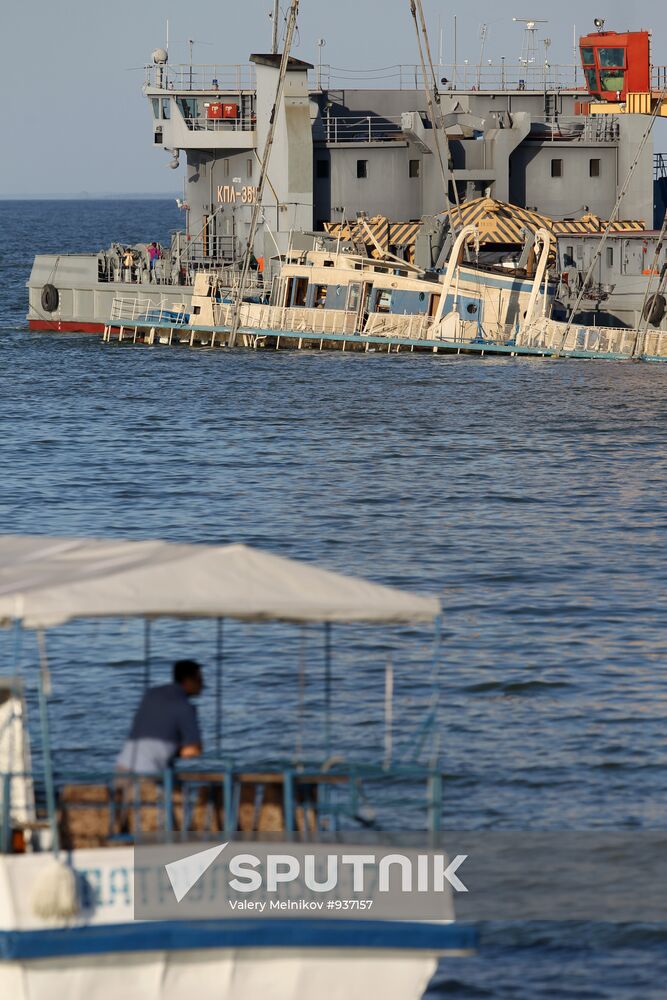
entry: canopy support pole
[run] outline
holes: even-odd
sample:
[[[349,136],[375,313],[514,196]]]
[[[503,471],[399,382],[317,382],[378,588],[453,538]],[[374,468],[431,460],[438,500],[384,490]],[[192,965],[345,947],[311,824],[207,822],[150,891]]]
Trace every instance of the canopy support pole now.
[[[216,622],[216,679],[215,702],[215,719],[216,751],[219,756],[222,752],[222,710],[223,688],[223,618],[218,618]]]
[[[325,756],[328,760],[331,754],[331,742],[332,736],[331,727],[332,675],[331,623],[327,622],[324,627],[324,641],[325,670],[324,683],[325,705]]]
[[[442,623],[442,616],[440,613],[435,620],[434,625],[434,633],[432,679],[433,715],[433,743],[432,766],[437,768],[440,748],[440,733],[438,723],[438,713],[440,689],[439,683]]]
[[[394,683],[393,661],[391,653],[388,653],[386,661],[385,672],[385,701],[384,705],[385,719],[385,753],[384,766],[387,771],[391,767],[393,751],[393,705]]]
[[[54,781],[53,776],[47,699],[51,692],[51,688],[43,629],[38,629],[37,636],[40,664],[38,693],[39,697],[40,728],[41,732],[44,775],[47,810],[52,839],[51,844],[53,853],[57,855],[59,851],[59,840],[56,816],[56,801]]]
[[[144,652],[143,656],[144,662],[144,691],[148,688],[150,684],[151,647],[151,624],[150,619],[146,618],[144,621]]]

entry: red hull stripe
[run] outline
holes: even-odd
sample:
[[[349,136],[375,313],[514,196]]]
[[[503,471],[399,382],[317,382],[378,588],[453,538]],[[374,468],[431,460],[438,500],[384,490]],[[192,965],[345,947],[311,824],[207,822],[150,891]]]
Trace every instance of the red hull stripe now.
[[[51,321],[31,319],[27,322],[30,330],[46,331],[67,332],[103,333],[105,329],[105,325],[101,323],[95,323],[76,321]]]

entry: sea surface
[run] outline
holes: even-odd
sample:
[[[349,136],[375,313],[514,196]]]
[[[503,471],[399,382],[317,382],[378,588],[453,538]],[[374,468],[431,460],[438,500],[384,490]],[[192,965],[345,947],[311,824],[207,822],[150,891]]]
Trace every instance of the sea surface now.
[[[173,201],[0,201],[0,523],[2,531],[218,542],[239,541],[347,572],[441,596],[444,615],[438,738],[445,773],[445,823],[455,829],[647,830],[667,827],[667,644],[665,597],[667,578],[667,367],[643,364],[552,360],[233,352],[103,345],[97,336],[28,333],[26,281],[35,252],[99,250],[114,241],[162,240],[182,222]],[[553,925],[483,928],[479,955],[440,967],[428,998],[649,999],[667,996],[667,934],[664,927]],[[321,756],[322,630],[226,624],[222,750],[257,760],[278,758],[295,750]],[[64,626],[48,638],[54,692],[50,708],[56,768],[111,767],[142,687],[144,634],[140,622]],[[396,679],[394,754],[408,753],[430,703],[430,634],[420,629],[334,629],[334,747],[344,756],[383,754],[383,685],[388,656]],[[164,679],[175,655],[198,655],[211,678],[215,646],[214,624],[156,624],[151,635],[151,679]],[[21,665],[33,701],[36,652],[27,636],[18,655],[10,633],[0,636],[1,671]],[[208,744],[216,740],[210,688],[200,707]]]

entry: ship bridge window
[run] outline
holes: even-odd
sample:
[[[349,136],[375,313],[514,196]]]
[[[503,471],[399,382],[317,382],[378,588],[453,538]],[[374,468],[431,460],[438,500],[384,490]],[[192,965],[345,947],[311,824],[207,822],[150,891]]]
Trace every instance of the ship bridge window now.
[[[184,119],[194,119],[200,117],[200,109],[198,99],[192,98],[177,97],[176,100],[177,105]]]
[[[594,51],[592,47],[582,47],[581,52],[581,56],[583,65],[588,66],[594,65]]]
[[[595,68],[586,68],[585,71],[586,80],[588,89],[594,92],[598,90],[597,74]]]
[[[158,98],[153,98],[151,101],[152,105],[153,115],[156,120],[159,120],[160,116],[160,102]]]
[[[616,93],[624,90],[624,72],[621,70],[600,70],[600,89],[603,91]]]
[[[600,48],[598,51],[598,58],[600,67],[614,67],[625,68],[625,48]]]
[[[169,98],[162,98],[162,117],[166,120],[170,119],[171,102]]]

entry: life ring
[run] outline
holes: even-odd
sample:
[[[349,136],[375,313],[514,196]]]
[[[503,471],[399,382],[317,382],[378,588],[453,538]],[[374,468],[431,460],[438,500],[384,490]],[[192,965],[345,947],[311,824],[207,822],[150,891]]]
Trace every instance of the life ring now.
[[[643,318],[647,320],[653,327],[658,327],[665,315],[667,307],[667,302],[664,296],[657,293],[649,297],[643,311]]]
[[[57,310],[59,303],[59,293],[57,288],[52,284],[46,284],[43,288],[41,294],[41,304],[44,311],[51,313]]]

